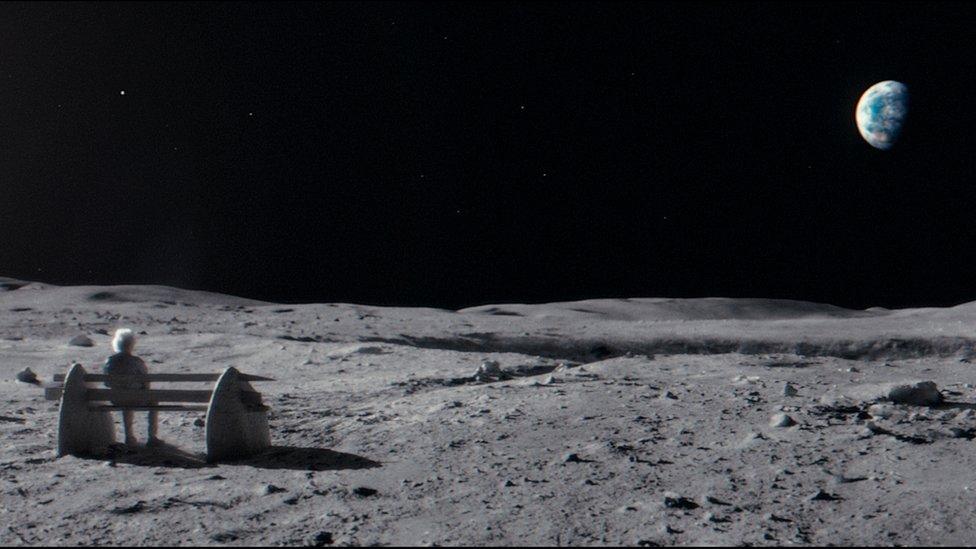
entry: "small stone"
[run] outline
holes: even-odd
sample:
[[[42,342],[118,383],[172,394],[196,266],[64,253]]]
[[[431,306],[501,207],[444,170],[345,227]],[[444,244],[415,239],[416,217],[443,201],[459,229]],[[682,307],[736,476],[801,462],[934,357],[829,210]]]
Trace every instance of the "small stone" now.
[[[790,519],[782,517],[770,512],[763,515],[763,519],[768,522],[792,522]]]
[[[895,403],[904,404],[910,404],[924,406],[936,405],[941,403],[943,398],[935,383],[931,381],[923,381],[910,384],[902,384],[891,387],[886,396],[890,400]]]
[[[883,419],[887,419],[893,416],[894,410],[891,405],[881,404],[873,404],[868,408],[867,412],[873,417]]]
[[[972,409],[964,409],[955,416],[954,420],[962,422],[967,422],[973,420],[975,415]]]
[[[82,334],[75,336],[69,341],[69,345],[83,347],[93,347],[94,343],[87,335]]]
[[[831,477],[831,482],[836,485],[844,484],[848,484],[862,481],[867,479],[867,477],[849,477],[842,474],[832,474]]]
[[[503,483],[500,485],[503,487],[513,487],[517,485],[509,479],[510,480],[507,480]]]
[[[354,489],[352,492],[354,494],[361,497],[370,497],[378,494],[378,491],[375,489],[367,487],[362,487],[362,486]]]
[[[584,461],[575,453],[567,453],[563,455],[562,461],[565,463],[580,463]]]
[[[257,487],[256,493],[260,496],[264,496],[276,493],[284,492],[287,490],[272,484],[267,484]]]
[[[123,507],[117,507],[109,511],[110,513],[118,515],[136,514],[142,512],[146,507],[146,502],[141,500],[129,506]]]
[[[497,376],[501,374],[501,370],[498,361],[488,360],[483,362],[479,368],[478,373],[481,374],[491,376]]]
[[[199,427],[204,427],[205,425],[205,420],[202,418],[196,418],[193,423],[194,426]]]
[[[705,499],[706,502],[713,505],[726,506],[731,506],[731,503],[721,500],[712,496],[706,496]]]
[[[699,508],[699,505],[692,500],[688,498],[681,496],[674,492],[665,492],[664,497],[664,505],[669,508],[691,510]]]
[[[321,547],[334,544],[334,537],[332,532],[321,531],[313,535],[312,535],[307,538],[307,546]]]
[[[679,398],[678,397],[669,391],[665,389],[660,393],[659,398],[662,400],[676,400]]]
[[[976,438],[976,431],[973,429],[965,429],[957,427],[949,427],[949,435],[953,438],[963,438],[969,440]]]
[[[786,382],[783,387],[783,396],[790,397],[797,396],[798,392],[796,388],[790,383]]]
[[[830,494],[822,490],[819,490],[807,498],[811,501],[834,501],[842,499],[832,494]]]
[[[783,413],[779,413],[772,416],[769,423],[771,427],[784,428],[793,426],[797,424],[795,420],[787,414]]]
[[[16,374],[16,380],[25,383],[34,384],[38,384],[39,382],[35,373],[28,367],[21,371]]]
[[[508,379],[510,378],[501,369],[497,361],[487,360],[483,362],[474,376],[475,380],[484,382],[489,381],[496,381]]]

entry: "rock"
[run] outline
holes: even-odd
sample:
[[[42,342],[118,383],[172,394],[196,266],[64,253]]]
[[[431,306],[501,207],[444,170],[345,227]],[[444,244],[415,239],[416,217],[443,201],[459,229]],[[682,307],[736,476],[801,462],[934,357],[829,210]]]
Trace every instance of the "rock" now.
[[[775,427],[780,428],[790,427],[796,425],[797,423],[793,418],[788,415],[784,413],[779,413],[772,416],[769,423],[771,427]]]
[[[792,522],[792,520],[788,518],[782,517],[770,512],[763,515],[763,520],[770,522]]]
[[[954,419],[955,421],[964,422],[968,422],[973,420],[976,415],[972,409],[965,409],[955,415]]]
[[[83,334],[80,334],[75,336],[70,340],[68,344],[73,346],[86,347],[93,347],[94,343],[88,336]]]
[[[761,443],[761,441],[765,441],[769,439],[760,432],[748,432],[741,440],[736,446],[740,448],[745,448],[753,445]]]
[[[501,369],[498,362],[493,360],[486,360],[480,366],[474,377],[478,381],[496,381],[508,379],[510,376],[506,375]]]
[[[28,367],[21,371],[16,374],[16,380],[24,383],[35,384],[39,384],[36,374]]]
[[[941,403],[943,398],[935,383],[931,381],[923,381],[919,382],[904,384],[896,384],[886,387],[887,391],[886,395],[887,399],[895,403],[925,406],[937,405]]]
[[[204,427],[205,425],[205,420],[202,418],[196,418],[193,423],[194,426],[199,427]]]
[[[822,490],[819,490],[807,498],[811,501],[834,501],[842,499],[832,494],[830,494]]]
[[[699,505],[692,500],[688,498],[681,496],[674,492],[665,492],[664,497],[664,503],[665,507],[679,509],[691,510],[699,508]]]
[[[845,475],[841,474],[831,474],[831,483],[837,485],[855,483],[869,479],[866,477],[849,477]]]
[[[146,507],[146,501],[140,500],[135,503],[129,506],[123,507],[117,507],[108,511],[112,514],[119,515],[135,514],[143,511]]]
[[[334,544],[334,537],[332,532],[322,531],[306,537],[306,546],[321,547]]]
[[[584,461],[575,453],[565,453],[562,459],[562,463],[580,463]]]
[[[706,496],[705,499],[706,502],[713,505],[726,506],[731,506],[731,503],[721,500],[712,496]]]
[[[874,404],[869,407],[867,411],[871,416],[875,418],[886,419],[890,418],[894,413],[892,406],[885,404]]]
[[[361,486],[352,490],[352,493],[358,496],[363,497],[369,497],[374,496],[378,494],[378,490],[367,487]]]
[[[712,512],[706,512],[702,517],[705,521],[716,523],[726,523],[732,521],[727,517],[721,517],[717,516]]]
[[[669,391],[665,389],[660,393],[659,398],[659,399],[664,400],[676,400],[679,398],[678,397]]]
[[[283,492],[286,492],[287,490],[272,484],[267,484],[258,487],[256,491],[257,495],[262,496]]]
[[[883,434],[888,432],[873,421],[869,421],[865,423],[865,427],[868,432],[875,434]]]
[[[478,372],[480,374],[492,376],[497,376],[501,375],[501,370],[498,362],[491,360],[485,360],[480,366]]]
[[[783,387],[783,396],[790,397],[797,396],[798,392],[796,388],[790,383],[786,382]]]
[[[827,405],[829,401],[850,400],[858,402],[886,401],[898,404],[905,404],[921,406],[931,406],[940,404],[943,398],[935,383],[931,381],[908,381],[879,384],[869,384],[859,385],[840,390],[840,394],[828,394],[821,398],[821,403]]]

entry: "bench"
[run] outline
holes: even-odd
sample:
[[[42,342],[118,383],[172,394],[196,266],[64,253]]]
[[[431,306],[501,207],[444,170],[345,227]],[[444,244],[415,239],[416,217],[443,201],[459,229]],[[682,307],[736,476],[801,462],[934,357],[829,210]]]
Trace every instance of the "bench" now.
[[[44,386],[46,400],[60,400],[57,455],[93,455],[115,443],[115,424],[111,416],[112,411],[206,411],[206,454],[208,462],[238,459],[258,453],[271,446],[267,415],[268,407],[263,404],[261,394],[253,389],[249,382],[274,381],[269,378],[244,374],[232,367],[219,374],[174,374],[158,373],[131,377],[147,382],[216,382],[211,390],[144,389],[140,390],[113,389],[89,385],[109,380],[108,374],[87,374],[82,365],[75,363],[65,375],[55,375],[53,383]],[[112,401],[142,402],[137,405],[112,405]]]

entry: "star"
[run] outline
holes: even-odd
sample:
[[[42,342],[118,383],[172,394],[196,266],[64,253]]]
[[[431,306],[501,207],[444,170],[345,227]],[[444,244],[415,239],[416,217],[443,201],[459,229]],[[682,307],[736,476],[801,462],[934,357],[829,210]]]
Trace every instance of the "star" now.
[[[126,92],[124,91],[126,90],[121,90],[120,93],[121,96],[124,96]]]

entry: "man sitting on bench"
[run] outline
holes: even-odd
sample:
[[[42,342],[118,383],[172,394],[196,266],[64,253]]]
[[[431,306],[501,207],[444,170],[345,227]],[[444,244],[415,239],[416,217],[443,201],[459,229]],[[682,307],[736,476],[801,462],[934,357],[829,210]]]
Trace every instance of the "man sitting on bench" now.
[[[105,385],[111,389],[126,390],[149,390],[149,382],[129,379],[123,376],[140,375],[148,375],[148,367],[142,359],[132,354],[135,343],[135,334],[129,329],[118,329],[115,334],[112,344],[116,353],[108,358],[103,368],[104,374],[111,376],[119,376],[119,378],[105,381]],[[123,420],[125,435],[125,445],[130,446],[135,446],[137,442],[133,432],[134,410],[123,410]],[[157,437],[158,423],[158,412],[154,410],[148,412],[148,435],[147,446],[153,446],[162,443]],[[113,405],[120,406],[150,406],[156,404],[147,400],[136,397],[112,400]]]

